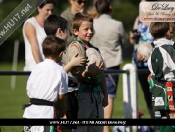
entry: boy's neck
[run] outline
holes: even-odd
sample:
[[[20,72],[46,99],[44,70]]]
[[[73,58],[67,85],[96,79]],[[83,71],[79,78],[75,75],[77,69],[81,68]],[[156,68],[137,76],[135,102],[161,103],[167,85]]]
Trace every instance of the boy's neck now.
[[[76,38],[76,40],[83,44],[89,45],[89,42],[84,42],[83,40]]]
[[[164,37],[154,39],[157,41],[161,39],[168,39],[169,40],[166,36]]]
[[[51,57],[47,57],[44,59],[49,59],[55,61],[57,63],[59,63],[59,60],[56,59]]]

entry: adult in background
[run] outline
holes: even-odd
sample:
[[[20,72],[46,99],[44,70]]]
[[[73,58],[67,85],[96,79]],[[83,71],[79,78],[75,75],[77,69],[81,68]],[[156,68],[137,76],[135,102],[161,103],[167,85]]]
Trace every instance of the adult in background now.
[[[122,22],[116,20],[111,17],[111,6],[108,0],[100,0],[95,3],[96,8],[99,15],[98,19],[94,19],[94,31],[95,33],[91,41],[94,45],[94,46],[98,47],[101,52],[101,54],[105,64],[106,70],[118,70],[120,69],[120,65],[123,61],[122,54],[122,49],[121,45],[128,45],[127,40],[124,28]],[[108,98],[109,104],[104,109],[104,118],[111,118],[113,111],[114,103],[114,99],[116,96],[116,92],[118,81],[118,75],[111,75],[109,74],[105,76],[107,88],[108,90]],[[109,126],[105,126],[103,131],[105,132],[109,132]]]
[[[74,36],[72,30],[72,19],[73,19],[75,14],[81,12],[85,11],[84,10],[84,8],[86,1],[87,0],[69,0],[69,2],[70,6],[65,10],[61,13],[61,16],[67,20],[68,22],[68,38],[67,40],[69,45],[74,39]]]
[[[138,44],[142,41],[147,43],[148,42],[153,42],[153,37],[152,37],[150,32],[149,31],[150,22],[141,22],[139,19],[139,17],[137,17],[134,23],[133,27],[133,31],[131,32],[130,33],[130,44],[133,44],[134,46],[134,48],[132,58],[134,64],[136,65],[137,69],[144,69],[148,70],[148,66],[147,62],[145,62],[138,60],[139,56],[137,54],[137,50]],[[152,108],[152,96],[150,91],[148,82],[147,81],[148,74],[138,74],[138,78],[143,92],[144,93],[144,97],[147,105],[148,110],[150,114],[151,118],[154,118],[154,112]],[[141,0],[141,2],[145,1],[146,0]]]
[[[44,27],[44,23],[47,18],[47,17],[51,15],[53,11],[55,3],[54,0],[44,0],[44,1],[37,9],[38,13],[37,15],[26,20],[23,26],[23,35],[25,43],[25,65],[24,70],[27,71],[31,71],[35,65],[44,60],[44,57],[42,53],[42,49],[41,45],[46,36],[46,34],[43,27]]]
[[[98,18],[99,16],[99,15],[95,7],[93,6],[92,6],[88,8],[87,13],[89,15],[94,19]]]

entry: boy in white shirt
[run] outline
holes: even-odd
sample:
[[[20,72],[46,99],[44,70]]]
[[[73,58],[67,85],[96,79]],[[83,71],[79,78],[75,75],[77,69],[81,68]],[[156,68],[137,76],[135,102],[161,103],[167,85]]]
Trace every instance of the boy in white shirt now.
[[[62,111],[59,113],[61,117],[63,117],[65,113],[65,101],[64,94],[68,92],[68,78],[67,74],[63,68],[62,66],[58,65],[58,62],[60,62],[62,57],[63,51],[64,51],[66,46],[66,42],[63,40],[59,38],[52,36],[47,36],[43,42],[42,47],[43,53],[45,57],[44,61],[36,65],[34,69],[32,71],[27,82],[27,94],[30,99],[30,103],[29,104],[24,106],[25,109],[23,117],[28,119],[31,118],[51,118],[53,119],[55,114],[54,107],[54,103],[57,99],[59,103],[60,108],[61,107]]]

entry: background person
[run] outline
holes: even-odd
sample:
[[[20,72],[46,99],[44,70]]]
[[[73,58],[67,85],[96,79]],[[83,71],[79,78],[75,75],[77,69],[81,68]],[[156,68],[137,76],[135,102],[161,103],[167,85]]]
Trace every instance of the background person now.
[[[133,44],[134,46],[134,48],[132,56],[133,63],[136,65],[137,69],[148,69],[148,65],[147,62],[145,62],[138,60],[137,55],[137,49],[138,45],[141,41],[150,43],[153,42],[153,38],[150,32],[149,31],[150,22],[141,22],[139,19],[139,17],[137,17],[134,23],[132,32],[130,32],[130,44]],[[144,97],[146,102],[149,113],[152,119],[153,117],[154,119],[154,112],[152,108],[152,97],[151,93],[149,89],[149,85],[147,81],[147,78],[149,74],[140,74],[139,72],[138,77],[139,81],[143,92],[144,93]],[[147,0],[141,0],[141,2],[145,1]]]
[[[95,19],[99,17],[99,13],[97,11],[95,6],[92,6],[88,8],[87,11],[88,16],[89,15],[94,19]]]
[[[70,5],[68,8],[61,13],[61,16],[67,20],[68,22],[68,38],[67,40],[69,45],[74,39],[74,36],[72,30],[72,20],[75,14],[81,12],[85,11],[84,10],[84,8],[86,1],[87,0],[68,0]]]
[[[54,4],[54,0],[44,0],[44,1],[37,9],[38,13],[37,15],[26,20],[23,26],[23,35],[25,43],[25,65],[24,70],[27,71],[31,71],[35,65],[44,60],[44,55],[42,54],[42,50],[41,45],[46,36],[45,32],[43,26],[44,28],[44,23],[47,18],[47,17],[51,15],[53,11],[55,3]]]
[[[128,44],[125,31],[122,22],[116,20],[111,17],[111,6],[108,0],[98,0],[95,5],[98,13],[99,13],[99,17],[96,19],[94,19],[94,32],[95,32],[91,40],[91,41],[95,47],[96,46],[100,50],[102,57],[104,61],[106,70],[118,70],[120,69],[120,65],[123,61],[122,52],[122,46],[124,46],[128,45]],[[105,75],[106,82],[108,94],[108,98],[109,104],[104,109],[104,118],[111,118],[112,116],[114,105],[114,99],[116,96],[117,86],[119,77],[116,73],[116,75],[107,74],[109,75]],[[109,126],[104,126],[104,132],[109,132]]]

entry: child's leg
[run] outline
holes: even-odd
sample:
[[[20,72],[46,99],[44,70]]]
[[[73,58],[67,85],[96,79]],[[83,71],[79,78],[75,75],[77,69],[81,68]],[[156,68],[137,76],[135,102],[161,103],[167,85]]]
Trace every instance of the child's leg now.
[[[102,98],[103,100],[101,92],[95,92],[93,93],[92,94],[94,104],[95,102],[94,108],[90,116],[90,118],[97,119],[103,119],[104,117],[104,110],[102,104]],[[88,132],[102,132],[103,130],[103,126],[88,126],[87,128]]]
[[[90,116],[95,106],[94,104],[95,104],[91,95],[91,92],[81,92],[83,93],[78,93],[77,100],[78,98],[78,104],[79,108],[78,113],[78,119],[81,118],[85,118],[89,119]],[[88,132],[87,130],[87,126],[77,126],[77,128],[76,132]]]

